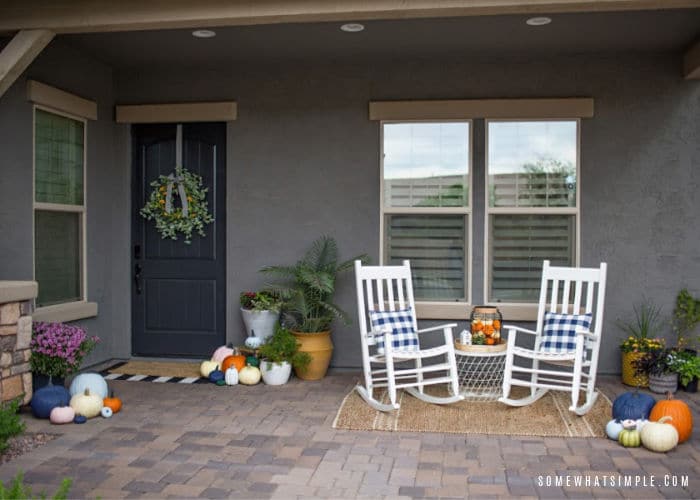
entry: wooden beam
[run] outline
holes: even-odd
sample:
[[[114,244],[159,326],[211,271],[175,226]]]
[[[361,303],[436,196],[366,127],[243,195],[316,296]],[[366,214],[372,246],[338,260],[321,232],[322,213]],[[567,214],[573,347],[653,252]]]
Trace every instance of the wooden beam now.
[[[2,96],[53,38],[55,34],[53,32],[45,30],[28,30],[17,33],[4,49],[0,53],[0,96]]]
[[[121,0],[3,0],[0,9],[0,33],[10,33],[22,29],[48,29],[58,33],[100,32],[264,24],[389,19],[517,14],[597,12],[614,11],[671,9],[698,7],[698,0],[370,0],[241,0],[224,2],[218,0]]]
[[[369,103],[369,120],[434,120],[479,118],[504,119],[546,119],[589,118],[594,116],[594,100],[590,98],[557,98],[519,99],[488,99],[401,101],[375,101]]]
[[[36,81],[30,80],[27,83],[27,99],[32,102],[39,104],[80,117],[92,120],[97,120],[97,105],[96,101],[86,99],[76,95]]]
[[[683,75],[685,79],[700,79],[700,38],[684,53],[683,60]]]
[[[221,121],[231,121],[237,119],[237,103],[233,101],[217,102],[186,103],[166,104],[120,105],[116,106],[116,123],[175,123]]]

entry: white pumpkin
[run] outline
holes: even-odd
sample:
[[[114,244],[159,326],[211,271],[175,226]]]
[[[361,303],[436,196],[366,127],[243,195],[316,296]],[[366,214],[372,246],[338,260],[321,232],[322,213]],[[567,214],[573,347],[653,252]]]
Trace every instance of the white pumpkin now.
[[[664,423],[668,420],[672,420],[672,416],[664,416],[657,422],[648,422],[641,431],[641,441],[644,447],[652,451],[664,453],[673,449],[678,444],[679,438],[678,432],[674,426],[670,424]]]
[[[261,378],[261,374],[260,370],[256,367],[249,365],[241,369],[239,373],[239,383],[246,385],[254,385],[260,382]]]
[[[94,394],[91,394],[89,389],[85,389],[85,392],[81,394],[77,394],[71,398],[70,405],[74,410],[77,415],[81,415],[87,418],[92,418],[97,416],[100,414],[103,407],[103,398]]]
[[[110,407],[104,406],[101,410],[100,414],[101,414],[102,417],[107,418],[111,418],[113,415],[113,411]]]
[[[606,433],[608,437],[613,440],[617,441],[620,433],[623,429],[622,421],[614,419],[608,422],[606,426]]]
[[[636,422],[636,429],[640,431],[649,423],[649,420],[645,419],[637,419]]]
[[[215,361],[203,361],[200,366],[200,372],[203,377],[208,378],[211,372],[219,369],[219,363]]]
[[[226,370],[225,375],[225,381],[226,385],[237,385],[239,381],[239,375],[238,371],[235,367],[231,367]]]
[[[103,376],[97,373],[84,373],[76,376],[71,383],[69,391],[71,396],[84,393],[86,389],[89,389],[91,393],[105,399],[108,395],[108,386]]]
[[[221,364],[226,357],[231,355],[235,352],[232,348],[225,346],[221,346],[215,350],[212,356],[211,361]],[[207,376],[209,375],[204,375]]]
[[[75,416],[75,412],[73,408],[69,406],[63,407],[56,407],[52,409],[50,414],[49,419],[52,424],[61,424],[72,423]]]

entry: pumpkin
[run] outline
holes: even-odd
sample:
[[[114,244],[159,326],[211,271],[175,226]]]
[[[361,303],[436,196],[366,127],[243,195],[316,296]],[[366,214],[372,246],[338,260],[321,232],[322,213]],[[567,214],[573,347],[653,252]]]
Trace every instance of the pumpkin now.
[[[213,383],[216,383],[223,380],[224,378],[224,373],[220,370],[213,370],[209,375],[209,381]]]
[[[622,422],[619,420],[613,419],[608,422],[606,426],[606,434],[610,440],[611,439],[617,441],[620,433],[623,429]]]
[[[73,380],[70,386],[70,395],[73,396],[84,393],[86,389],[89,389],[91,393],[100,397],[103,398],[107,397],[109,391],[107,383],[101,375],[97,373],[84,373],[76,376]]]
[[[69,406],[60,406],[52,409],[50,414],[49,419],[52,424],[61,424],[72,423],[75,417],[75,411]]]
[[[693,423],[693,419],[692,414],[687,404],[681,400],[673,399],[672,393],[668,392],[666,400],[660,400],[654,407],[651,412],[649,419],[651,421],[658,421],[665,416],[671,416],[673,420],[669,423],[676,428],[679,436],[679,443],[682,443],[689,439],[692,433]]]
[[[650,395],[641,393],[635,391],[623,393],[614,400],[612,410],[612,415],[613,419],[621,420],[630,419],[648,419],[650,413],[657,401]]]
[[[674,426],[665,422],[673,419],[671,416],[663,416],[656,422],[649,422],[641,431],[641,441],[645,448],[655,452],[666,452],[672,450],[678,444],[679,440],[678,432]]]
[[[211,361],[218,363],[216,364],[221,364],[225,358],[233,354],[234,354],[234,349],[228,346],[223,345],[217,348],[214,352],[212,356]]]
[[[70,400],[70,393],[64,386],[48,385],[39,389],[34,393],[30,403],[32,412],[36,418],[50,418],[51,411],[56,407],[62,407],[67,406]]]
[[[114,414],[118,413],[122,406],[122,401],[118,398],[114,396],[114,391],[110,392],[110,396],[103,399],[103,406],[110,408]]]
[[[214,361],[203,361],[200,366],[200,372],[203,377],[208,377],[211,372],[215,370],[219,369],[219,363]]]
[[[105,406],[101,409],[100,413],[103,418],[109,418],[113,416],[113,412],[111,408],[106,406]]]
[[[233,354],[226,357],[223,361],[221,365],[221,370],[225,373],[229,368],[234,367],[239,372],[245,365],[246,357],[241,354]]]
[[[225,371],[225,381],[226,385],[237,385],[239,380],[239,373],[237,369],[235,367],[231,367]]]
[[[246,358],[246,364],[252,366],[260,368],[260,362],[258,358],[252,355],[251,355]]]
[[[91,393],[89,389],[85,389],[85,392],[81,394],[77,394],[72,397],[70,401],[70,406],[75,410],[76,414],[84,416],[87,418],[93,418],[100,414],[103,407],[103,398]]]
[[[250,349],[256,349],[260,347],[262,345],[263,341],[260,337],[252,336],[248,336],[243,344]]]
[[[239,371],[239,383],[246,385],[254,385],[260,382],[261,378],[261,373],[259,368],[252,366],[248,365]]]
[[[83,415],[76,415],[73,421],[74,423],[79,424],[84,424],[87,420],[87,418]]]
[[[641,439],[639,430],[634,429],[624,429],[619,433],[618,441],[622,446],[627,447],[639,447],[641,443]]]

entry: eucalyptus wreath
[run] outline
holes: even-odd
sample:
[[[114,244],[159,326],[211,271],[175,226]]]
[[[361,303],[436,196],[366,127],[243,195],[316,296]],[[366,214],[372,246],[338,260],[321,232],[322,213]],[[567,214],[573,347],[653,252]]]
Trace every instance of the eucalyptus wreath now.
[[[193,231],[205,237],[204,226],[213,222],[215,218],[209,213],[206,198],[207,188],[202,186],[202,177],[180,166],[176,166],[175,173],[168,176],[161,175],[149,185],[154,188],[150,195],[146,204],[140,211],[141,216],[148,220],[154,220],[158,231],[163,239],[169,238],[176,241],[178,233],[182,233],[186,244],[190,244]],[[184,193],[185,200],[182,199]]]

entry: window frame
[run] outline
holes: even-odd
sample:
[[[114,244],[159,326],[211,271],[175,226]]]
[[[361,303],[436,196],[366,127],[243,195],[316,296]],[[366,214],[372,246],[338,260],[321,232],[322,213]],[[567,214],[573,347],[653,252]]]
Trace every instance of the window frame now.
[[[380,264],[384,265],[385,221],[386,215],[402,215],[409,214],[420,215],[427,214],[460,215],[466,218],[465,229],[467,242],[464,255],[467,278],[465,282],[465,301],[435,301],[415,300],[417,318],[424,319],[431,318],[462,319],[466,317],[471,308],[472,300],[472,283],[473,265],[472,261],[473,233],[473,194],[474,190],[473,175],[473,142],[474,128],[472,119],[407,119],[405,120],[380,120],[380,144],[379,150],[380,170],[379,174],[380,194],[380,223],[379,256]],[[406,124],[409,123],[430,124],[453,123],[468,123],[468,182],[469,190],[467,207],[386,207],[385,201],[384,158],[384,126],[392,124]]]
[[[485,143],[484,156],[484,257],[483,265],[484,269],[483,295],[485,304],[499,307],[502,311],[507,309],[510,318],[516,319],[520,316],[529,317],[537,313],[538,302],[499,302],[491,300],[491,272],[490,251],[491,245],[490,236],[490,216],[499,214],[514,215],[573,215],[575,220],[574,266],[579,267],[581,256],[581,240],[580,236],[581,228],[581,118],[526,118],[504,119],[484,119],[484,139]],[[576,126],[576,207],[491,207],[489,203],[489,123],[504,123],[505,122],[533,123],[538,122],[574,122]]]
[[[33,280],[36,281],[36,211],[43,211],[79,214],[80,242],[79,240],[80,300],[64,302],[36,308],[34,316],[38,316],[59,314],[65,311],[75,311],[87,317],[96,315],[96,307],[92,304],[86,308],[81,306],[88,305],[87,298],[88,294],[87,269],[87,138],[88,119],[40,104],[34,104],[32,111],[32,272]],[[83,205],[72,205],[42,202],[36,202],[36,120],[37,110],[39,110],[83,123],[83,183],[82,187],[83,195]],[[95,314],[92,314],[92,309],[95,309]]]

